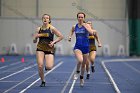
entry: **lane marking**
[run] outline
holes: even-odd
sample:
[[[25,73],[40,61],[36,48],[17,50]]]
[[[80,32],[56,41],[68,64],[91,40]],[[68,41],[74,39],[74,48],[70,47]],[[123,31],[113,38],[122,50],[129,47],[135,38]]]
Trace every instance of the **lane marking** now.
[[[62,93],[64,93],[71,79],[72,78],[77,66],[76,65],[72,72],[69,78],[66,82],[61,92]]]
[[[13,63],[2,67],[0,67],[0,69],[2,69],[8,67],[9,68],[10,66],[18,65],[18,64],[21,64],[21,61],[18,61],[16,63]],[[10,69],[7,69],[8,70],[2,71],[0,73],[1,74],[13,69],[13,68]],[[18,68],[19,66],[17,67],[16,68]],[[22,65],[20,67],[22,67]],[[29,60],[30,61],[31,59]],[[32,60],[35,61],[35,60]],[[14,69],[15,69],[15,68]]]
[[[136,69],[135,67],[130,65],[131,64],[125,63],[124,64],[136,72],[140,74],[140,70]],[[140,62],[140,61],[139,60],[139,62]]]
[[[19,61],[15,62],[17,63],[8,64],[11,66],[16,65],[22,63]]]
[[[2,78],[0,78],[0,80],[2,80],[12,76],[22,72],[33,67],[37,65],[38,64],[33,64],[35,65],[29,66],[21,70],[11,74]]]
[[[24,89],[19,92],[19,93],[23,93],[27,90],[37,82],[41,79],[39,78],[37,79]],[[44,77],[57,68],[61,65],[62,65],[63,62],[61,60],[56,66],[51,69],[51,70],[44,74]]]
[[[112,84],[108,82],[85,82],[85,84],[100,84],[100,85],[103,85],[103,84]],[[3,83],[18,83],[22,81],[0,81],[0,82],[3,82]],[[47,82],[47,84],[60,84],[60,82]],[[29,82],[29,81],[24,83],[32,83],[32,82]],[[72,82],[69,82],[68,84],[72,84]],[[62,83],[61,83],[62,84]],[[63,86],[63,85],[62,86]]]
[[[10,64],[9,65],[9,66],[5,65],[7,66],[4,66],[0,67],[0,69],[2,69],[10,66],[11,65],[12,67],[12,65],[21,64],[19,62],[21,61],[18,61],[18,62]]]
[[[116,93],[121,93],[118,87],[113,78],[108,70],[105,65],[105,61],[101,61],[103,62],[101,63],[103,68],[104,68],[105,71],[108,76],[110,81],[113,85],[114,89],[115,89]]]
[[[76,82],[76,80],[73,80],[72,86],[71,87],[69,91],[69,93],[72,93],[74,86]]]
[[[77,79],[75,80],[73,80],[71,87],[69,91],[69,93],[73,93],[72,92],[74,88],[74,84],[75,85]],[[73,71],[73,75],[71,76],[73,76],[76,70],[77,66],[78,65],[76,65]]]
[[[16,87],[20,85],[29,79],[33,77],[39,73],[37,71],[36,73],[22,81],[19,81],[21,82],[17,84],[3,92],[4,93],[6,93],[10,91]]]
[[[7,67],[9,66],[4,66],[0,67],[0,69],[2,69]]]
[[[25,71],[23,72],[29,73],[38,72],[36,71]],[[6,72],[12,72],[12,73],[17,71],[3,71]]]
[[[110,82],[112,83],[114,88],[116,92],[117,93],[121,93],[121,92],[118,87],[114,80],[109,71],[105,65],[105,63],[112,62],[119,62],[117,61],[121,62],[128,61],[128,62],[133,61],[140,61],[140,59],[109,59],[111,60],[107,60],[101,61],[101,64],[104,69],[106,73],[109,78]]]

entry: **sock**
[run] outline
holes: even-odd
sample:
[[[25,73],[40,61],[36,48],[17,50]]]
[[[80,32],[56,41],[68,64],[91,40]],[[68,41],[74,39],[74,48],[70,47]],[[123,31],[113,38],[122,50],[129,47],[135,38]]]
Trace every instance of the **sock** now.
[[[90,71],[88,71],[87,74],[90,74]]]
[[[90,65],[93,66],[94,66],[94,64]]]
[[[42,80],[42,82],[45,82],[45,80]]]
[[[80,73],[80,71],[77,71],[77,73]]]
[[[83,76],[80,75],[80,79],[83,79]]]

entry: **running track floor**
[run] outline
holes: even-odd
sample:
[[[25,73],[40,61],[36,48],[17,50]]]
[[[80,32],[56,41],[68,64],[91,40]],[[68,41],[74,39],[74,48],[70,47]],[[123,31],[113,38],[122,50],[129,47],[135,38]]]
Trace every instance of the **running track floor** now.
[[[48,71],[44,71],[45,75],[46,85],[46,87],[39,87],[39,86],[41,82],[39,78],[37,66],[36,62],[36,58],[33,54],[33,56],[0,56],[0,58],[4,58],[4,62],[0,62],[0,93],[140,93],[140,59],[136,58],[124,57],[105,57],[97,56],[95,62],[95,73],[91,73],[90,78],[88,81],[86,78],[86,71],[84,76],[85,80],[85,83],[83,87],[80,87],[79,81],[81,81],[79,79],[75,80],[72,79],[76,66],[76,60],[74,56],[55,56],[55,64],[52,70]],[[22,58],[24,58],[24,62],[20,62]]]

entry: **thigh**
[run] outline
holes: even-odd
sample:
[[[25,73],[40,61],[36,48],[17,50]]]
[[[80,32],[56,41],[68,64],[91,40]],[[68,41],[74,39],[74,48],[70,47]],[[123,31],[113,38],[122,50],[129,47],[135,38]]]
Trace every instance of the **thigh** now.
[[[82,50],[76,49],[75,48],[74,53],[78,61],[79,62],[83,62],[83,55],[81,51]]]
[[[83,56],[83,62],[85,63],[89,63],[89,53],[85,54]]]
[[[94,60],[96,56],[96,51],[91,51],[89,55],[90,56],[90,60],[93,61],[94,61]]]
[[[36,51],[37,64],[40,66],[43,65],[44,59],[44,52],[42,51]]]
[[[52,68],[54,64],[54,55],[52,54],[46,54],[45,56],[46,66],[50,68]]]

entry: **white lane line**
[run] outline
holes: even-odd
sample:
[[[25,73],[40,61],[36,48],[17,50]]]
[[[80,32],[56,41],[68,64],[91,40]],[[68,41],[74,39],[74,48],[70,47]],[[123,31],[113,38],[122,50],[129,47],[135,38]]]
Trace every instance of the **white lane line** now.
[[[6,93],[12,90],[13,89],[26,81],[31,78],[38,74],[38,72],[36,72],[36,73],[29,77],[17,84],[3,92],[4,93]]]
[[[72,93],[73,89],[77,79],[75,80],[73,80],[71,87],[69,91],[69,93]],[[72,76],[74,75],[75,71],[77,66],[74,67],[76,68],[74,68]]]
[[[76,80],[73,80],[72,86],[71,87],[69,91],[69,93],[72,93],[74,86],[76,82]]]
[[[64,93],[70,81],[73,76],[74,73],[76,69],[76,65],[72,72],[69,78],[66,82],[66,83],[63,88],[61,92],[62,93]]]
[[[11,65],[12,66],[13,65],[20,64],[19,61],[18,62],[10,64],[9,65],[9,66],[5,65],[7,66],[4,66],[0,67],[0,69],[2,69],[8,67]]]
[[[106,67],[104,63],[104,61],[101,62],[103,63],[101,63],[105,71],[108,76],[110,81],[113,85],[114,89],[115,89],[116,93],[121,93],[118,87],[110,73]]]
[[[33,82],[28,86],[24,89],[19,92],[19,93],[23,93],[32,86],[41,79],[39,78]],[[46,73],[45,73],[44,77],[54,70],[61,65],[62,65],[63,62],[62,61],[58,63],[60,64],[58,64],[49,71]]]
[[[23,72],[32,73],[37,71],[25,71]],[[17,71],[3,71],[6,72],[11,72],[12,73]],[[25,67],[24,66],[24,68],[25,68]]]
[[[102,66],[104,69],[109,78],[110,82],[112,83],[114,88],[116,92],[117,93],[121,93],[121,92],[118,87],[114,80],[109,71],[105,65],[105,62],[122,62],[126,61],[130,62],[135,61],[140,61],[140,59],[113,59],[109,60],[105,60],[101,62]]]
[[[2,69],[7,67],[9,66],[4,66],[0,67],[0,69]]]
[[[22,62],[18,61],[16,63],[8,64],[12,66],[15,65],[20,64]]]
[[[16,63],[8,64],[12,66],[15,65],[22,63],[21,61],[17,61]],[[25,61],[29,62],[27,61],[32,62],[36,61],[36,59],[35,59],[29,59]]]
[[[123,63],[126,65],[136,72],[140,74],[140,70],[139,70],[132,66],[127,63]]]
[[[0,69],[4,69],[4,68],[16,65],[21,64],[21,61],[16,61],[18,62],[14,63],[4,66],[0,67]],[[4,71],[3,70],[0,74],[4,72],[6,71]],[[29,61],[32,59],[28,60]],[[7,71],[9,70],[5,70]],[[33,61],[34,61],[34,60],[33,59]]]
[[[2,78],[0,78],[0,80],[2,80],[12,76],[22,72],[33,67],[37,65],[38,64],[33,64],[35,65],[29,66],[21,70],[11,74]]]
[[[1,82],[7,83],[16,82],[21,82],[19,81],[0,81]]]

